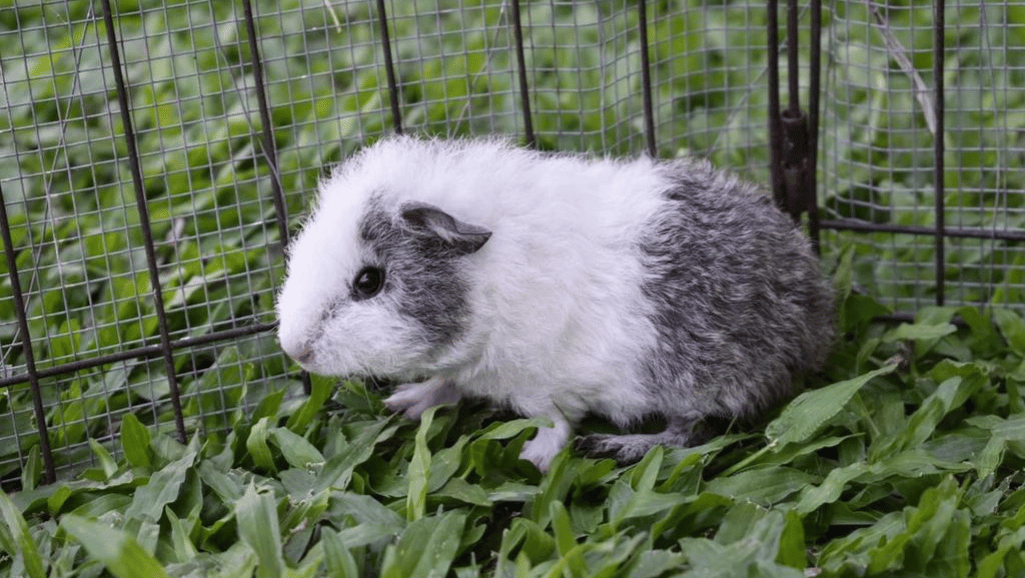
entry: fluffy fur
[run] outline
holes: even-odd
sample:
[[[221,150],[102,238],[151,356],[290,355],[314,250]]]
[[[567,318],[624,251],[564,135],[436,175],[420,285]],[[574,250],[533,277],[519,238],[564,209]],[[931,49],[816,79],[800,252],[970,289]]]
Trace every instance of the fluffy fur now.
[[[554,422],[524,446],[522,456],[545,469],[586,413],[596,413],[624,426],[656,413],[666,417],[667,431],[653,435],[587,436],[577,446],[589,453],[634,462],[656,443],[687,444],[695,423],[707,416],[748,417],[791,394],[793,376],[820,366],[833,336],[832,295],[805,238],[763,192],[700,161],[600,160],[528,151],[497,140],[443,141],[398,137],[382,140],[344,163],[321,187],[318,207],[291,247],[288,274],[278,300],[279,338],[284,350],[311,372],[333,375],[376,375],[407,381],[385,403],[415,419],[429,406],[456,400],[462,395],[481,396],[530,416],[546,416]],[[368,298],[353,287],[358,275],[369,267],[383,271],[383,287]]]

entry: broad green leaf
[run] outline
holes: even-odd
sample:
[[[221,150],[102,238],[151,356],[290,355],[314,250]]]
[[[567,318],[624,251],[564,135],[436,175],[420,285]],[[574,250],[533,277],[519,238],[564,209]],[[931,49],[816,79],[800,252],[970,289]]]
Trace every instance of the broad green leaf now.
[[[252,412],[250,419],[256,422],[266,419],[272,422],[277,415],[287,390],[283,389],[275,389],[264,396],[258,405]],[[229,348],[223,353],[219,362],[226,357],[230,357],[233,366],[237,363],[234,358],[238,357],[237,349]],[[233,356],[228,356],[230,349],[235,349]]]
[[[1013,351],[1019,356],[1025,357],[1025,322],[1020,315],[1007,309],[999,308],[994,308],[992,311],[994,319],[1002,334]]]
[[[150,467],[151,463],[150,436],[148,429],[143,425],[134,414],[128,413],[122,418],[121,427],[121,444],[127,460],[133,467]]]
[[[394,551],[394,557],[384,563],[381,574],[382,578],[409,578],[413,577],[436,578],[444,578],[448,572],[460,544],[461,534],[465,526],[466,513],[454,511],[437,516],[425,517],[412,521],[399,538]]]
[[[622,522],[631,518],[642,518],[665,511],[671,510],[675,506],[688,502],[693,497],[677,492],[660,493],[652,490],[645,490],[635,491],[623,480],[619,480],[613,483],[608,502],[608,517],[613,526],[618,528]]]
[[[550,558],[555,551],[556,546],[554,537],[529,518],[515,518],[508,529],[503,533],[498,555],[500,561],[507,560],[510,552],[515,548],[520,547],[520,554],[525,554],[532,564],[539,564]]]
[[[168,576],[159,562],[147,553],[136,540],[122,532],[99,522],[92,521],[73,515],[66,515],[61,522],[61,527],[84,546],[89,555],[103,563],[112,574],[118,578],[164,578]]]
[[[375,445],[392,437],[398,431],[398,426],[387,427],[392,423],[392,419],[381,419],[362,429],[356,438],[337,454],[327,457],[323,468],[318,476],[315,491],[319,492],[330,488],[341,490],[348,488],[355,467],[367,461],[373,454]]]
[[[901,512],[889,512],[880,517],[869,526],[857,529],[827,543],[822,549],[818,558],[818,566],[832,575],[841,575],[846,567],[848,572],[860,570],[861,574],[865,574],[865,567],[869,564],[871,553],[897,536],[904,530],[903,516]]]
[[[993,415],[993,422],[989,427],[991,436],[985,447],[974,459],[974,464],[980,478],[984,478],[995,473],[1003,459],[1009,441],[1025,442],[1025,415],[1018,414],[1011,416],[1006,420],[1002,420]]]
[[[451,477],[448,482],[437,491],[432,493],[432,496],[440,498],[447,497],[464,503],[486,507],[491,507],[495,504],[488,496],[487,492],[478,484],[472,484],[459,477]]]
[[[927,490],[923,493],[918,505],[905,516],[905,525],[900,533],[870,552],[869,573],[875,573],[905,569],[920,572],[926,571],[934,557],[937,549],[949,532],[951,525],[964,523],[963,519],[956,515],[960,492],[952,478],[947,478],[938,487]],[[951,553],[955,559],[963,557],[967,562],[967,544],[965,540],[958,543],[944,544],[952,549],[965,548],[963,555],[958,552]],[[913,544],[915,548],[909,548],[908,544]],[[951,575],[958,576],[965,575],[958,573]]]
[[[334,388],[333,384],[326,380],[320,379],[315,379],[311,381],[311,391],[310,395],[300,409],[293,414],[286,423],[286,427],[296,434],[303,435],[310,424],[323,407],[325,402],[329,399]]]
[[[654,487],[663,462],[664,448],[657,445],[650,449],[642,460],[635,465],[631,473],[631,485],[633,489],[639,491],[652,490]]]
[[[842,304],[846,302],[847,298],[851,295],[854,281],[854,272],[853,268],[854,256],[855,251],[853,245],[847,245],[841,249],[835,272],[833,276],[833,284],[836,295],[837,302]]]
[[[321,543],[324,549],[327,575],[333,577],[356,578],[362,575],[355,559],[340,537],[338,533],[328,526],[321,530]]]
[[[270,425],[270,418],[262,417],[251,429],[249,435],[246,441],[246,447],[256,466],[264,470],[272,472],[276,471],[273,455],[268,444],[269,431]]]
[[[238,524],[238,535],[256,554],[259,562],[257,576],[261,578],[278,578],[282,576],[285,569],[280,528],[275,500],[270,494],[256,491],[255,486],[251,484],[238,502],[233,506]]]
[[[802,570],[808,566],[808,558],[803,521],[801,516],[794,510],[788,510],[785,515],[784,527],[779,539],[779,551],[775,561],[779,564]]]
[[[917,323],[915,324],[902,324],[886,333],[883,338],[883,342],[906,341],[923,341],[937,339],[947,336],[956,332],[956,326],[950,323],[925,324]]]
[[[294,468],[307,469],[314,465],[324,464],[324,456],[308,441],[288,428],[272,428],[269,432],[269,436],[277,445],[286,461]]]
[[[165,516],[170,524],[171,532],[171,539],[174,547],[173,549],[178,562],[187,562],[194,559],[199,553],[189,536],[189,532],[184,523],[181,521],[170,507],[165,507]]]
[[[959,375],[942,382],[931,395],[927,397],[909,418],[901,429],[881,438],[870,449],[872,461],[877,461],[904,450],[918,447],[931,437],[940,421],[953,409],[966,399],[972,385],[979,383],[963,380]]]
[[[889,309],[870,296],[855,294],[851,294],[842,303],[840,317],[844,329],[851,331],[858,331],[868,325],[870,321],[879,316],[891,313]]]
[[[428,493],[433,493],[446,484],[454,476],[461,466],[463,450],[469,440],[469,436],[461,436],[457,442],[434,453],[431,457],[428,482]]]
[[[0,546],[7,554],[13,558],[21,557],[24,567],[30,578],[46,578],[47,574],[46,565],[32,536],[27,523],[21,513],[5,492],[0,492],[0,513],[3,519],[3,523],[0,527]]]
[[[159,521],[166,505],[172,503],[178,498],[182,486],[185,482],[188,471],[194,467],[198,450],[192,445],[185,455],[179,459],[168,464],[154,473],[146,484],[136,490],[131,505],[124,514],[129,519],[136,518],[153,521]]]
[[[782,467],[762,467],[743,471],[728,477],[716,477],[705,484],[705,491],[740,500],[748,500],[760,505],[767,506],[774,504],[818,480],[816,476],[797,469]]]
[[[779,512],[767,509],[749,501],[740,501],[731,506],[722,518],[714,537],[713,541],[719,544],[726,545],[749,537],[760,522],[768,516],[779,516]]]
[[[824,504],[832,503],[838,499],[848,483],[869,471],[869,466],[863,462],[858,462],[844,467],[831,470],[819,486],[809,486],[802,490],[800,499],[795,507],[796,511],[802,514],[807,514],[817,509]]]
[[[803,578],[804,574],[799,570],[778,564],[766,554],[765,543],[755,537],[750,539],[740,540],[726,545],[722,545],[706,538],[686,538],[680,541],[680,550],[686,557],[693,574],[710,578],[734,578],[738,576],[766,578]]]
[[[90,437],[89,442],[90,448],[92,449],[94,456],[99,463],[104,475],[104,479],[108,479],[116,473],[118,468],[116,462],[109,452],[98,442],[94,439]]]
[[[549,418],[541,417],[516,419],[505,422],[497,423],[490,427],[481,435],[479,439],[488,440],[492,439],[497,440],[503,440],[512,438],[531,428],[552,427],[553,423]]]
[[[1004,575],[1006,558],[1010,555],[1021,552],[1025,546],[1025,526],[1020,526],[1011,530],[1001,528],[999,537],[996,541],[997,548],[978,562],[977,574],[979,578],[996,578]],[[1025,511],[1024,507],[1019,511]]]
[[[384,527],[397,534],[406,525],[402,517],[393,510],[385,506],[371,496],[346,491],[332,492],[330,500],[330,514],[333,519],[340,519],[351,516],[354,521],[361,525],[374,525]]]
[[[550,520],[550,503],[554,501],[563,501],[572,486],[575,478],[570,463],[572,459],[566,451],[561,451],[555,456],[534,497],[524,507],[525,511],[529,513],[530,518],[542,527],[547,527]],[[492,499],[497,499],[492,495]]]
[[[34,489],[41,478],[43,467],[43,463],[38,445],[33,445],[25,459],[24,466],[21,476],[22,491],[30,491]]]
[[[217,468],[213,461],[209,460],[205,460],[200,462],[197,470],[204,484],[212,490],[220,500],[227,504],[231,504],[240,499],[243,493],[243,484],[239,478],[232,472],[226,473]]]
[[[889,365],[849,380],[843,381],[821,388],[804,392],[785,407],[780,416],[766,426],[766,435],[770,442],[770,446],[778,450],[790,443],[803,442],[812,436],[831,419],[843,410],[847,403],[861,387],[873,379],[891,373],[896,369],[896,365]]]
[[[558,501],[555,501],[550,504],[550,512],[552,523],[552,528],[555,538],[555,543],[558,554],[563,557],[567,556],[573,548],[577,546],[576,538],[573,532],[569,516],[563,503]]]

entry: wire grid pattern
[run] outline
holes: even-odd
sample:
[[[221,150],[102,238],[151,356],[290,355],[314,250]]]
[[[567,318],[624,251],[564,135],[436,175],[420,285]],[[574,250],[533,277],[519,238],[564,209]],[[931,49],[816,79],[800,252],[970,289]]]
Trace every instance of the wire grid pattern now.
[[[503,134],[525,141],[528,121],[540,148],[624,155],[645,151],[644,68],[650,73],[657,154],[697,153],[766,183],[768,174],[766,20],[764,2],[660,2],[647,5],[648,61],[644,61],[638,2],[522,1],[517,21],[511,0],[383,0],[384,15],[374,2],[254,1],[257,56],[252,52],[243,14],[244,2],[187,1],[147,2],[114,17],[131,110],[174,364],[186,431],[221,436],[271,389],[301,392],[299,379],[277,348],[272,332],[273,296],[284,272],[277,218],[298,224],[327,168],[360,146],[394,130],[444,136]],[[175,431],[170,378],[159,356],[159,329],[109,47],[98,2],[43,0],[0,15],[0,129],[14,133],[14,146],[0,145],[0,175],[41,383],[45,417],[60,472],[72,473],[93,460],[90,437],[116,453],[120,419],[128,411],[168,433]],[[932,139],[919,97],[931,87],[932,20],[917,2],[910,10],[854,1],[828,5],[821,189],[830,247],[853,241],[859,253],[858,280],[897,309],[910,310],[932,303],[934,239],[921,233],[933,228]],[[1013,168],[1022,164],[1021,119],[1004,116],[996,133],[979,129],[978,116],[1000,115],[1019,94],[1025,72],[1006,63],[1009,52],[1022,50],[1021,0],[985,6],[947,2],[953,11],[978,11],[979,30],[947,30],[947,59],[954,64],[947,92],[948,192],[971,197],[945,213],[947,226],[1010,232],[1021,225],[1024,200]],[[0,380],[7,379],[0,402],[0,478],[8,482],[40,460],[29,385],[14,378],[27,372],[6,267],[0,279]],[[949,302],[1020,301],[1025,257],[1014,241],[952,236],[947,238]],[[918,233],[842,231],[849,219],[883,227],[918,226]],[[286,216],[273,210],[275,178],[285,192]],[[524,73],[521,79],[514,30],[522,26]],[[897,39],[916,73],[901,68]],[[259,90],[269,100],[269,117],[260,115]],[[265,127],[273,134],[273,151],[260,138]],[[389,64],[396,73],[396,91],[389,90]]]
[[[651,32],[653,84],[656,132],[660,151],[666,155],[688,153],[709,157],[717,166],[729,167],[759,182],[768,182],[767,90],[766,19],[764,3],[745,2],[725,3],[678,5],[650,14]]]
[[[8,211],[37,370],[53,374],[40,380],[40,394],[58,471],[75,471],[91,457],[90,438],[117,452],[116,431],[126,411],[173,434],[174,422],[169,374],[152,349],[159,340],[157,315],[126,146],[126,137],[100,4],[45,1],[10,12],[0,34],[4,57],[1,122],[14,134],[13,144],[0,150],[0,185]],[[183,346],[173,359],[188,431],[229,430],[234,412],[244,412],[265,389],[252,390],[247,384],[284,374],[284,363],[270,335],[247,335],[249,326],[272,320],[273,288],[284,269],[267,197],[268,169],[254,135],[260,125],[246,48],[235,6],[206,2],[157,3],[116,15],[114,22],[129,96],[140,170],[146,193],[169,339],[178,343],[232,329],[241,334],[234,341]],[[5,387],[0,412],[0,478],[13,477],[39,451],[29,385],[19,380]],[[13,305],[11,284],[5,266],[0,301],[1,379],[22,377],[28,369]],[[92,367],[92,359],[118,358]],[[122,353],[149,350],[126,358]]]
[[[1025,295],[1025,249],[1019,239],[1025,220],[1025,179],[1022,172],[1025,148],[1020,112],[1024,98],[1025,73],[1025,2],[1013,1],[989,3],[947,1],[943,52],[945,69],[944,111],[938,128],[933,103],[934,14],[928,5],[894,6],[883,3],[856,1],[835,3],[826,42],[826,106],[821,134],[825,218],[838,220],[832,228],[843,229],[850,218],[877,226],[881,233],[833,232],[830,244],[855,242],[858,277],[863,287],[896,310],[913,311],[937,302],[937,282],[931,256],[935,255],[936,202],[934,141],[940,136],[945,142],[944,205],[945,301],[951,304],[999,304],[1020,307]],[[915,234],[902,234],[900,227],[918,228]]]

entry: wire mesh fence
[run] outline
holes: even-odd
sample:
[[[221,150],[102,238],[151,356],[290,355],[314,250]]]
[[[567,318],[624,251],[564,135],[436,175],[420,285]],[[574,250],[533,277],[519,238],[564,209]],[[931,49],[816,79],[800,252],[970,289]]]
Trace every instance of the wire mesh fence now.
[[[853,243],[859,256],[861,280],[866,290],[898,310],[914,311],[938,301],[953,304],[997,304],[1021,308],[1025,257],[1022,211],[1025,204],[1025,135],[1021,118],[1025,96],[1020,89],[1025,78],[1025,6],[1015,2],[980,3],[952,2],[894,7],[884,3],[846,2],[834,4],[827,39],[826,105],[822,132],[824,225],[837,231],[829,239],[830,244]],[[944,21],[937,30],[936,7],[945,8]],[[942,249],[941,267],[937,267],[937,238]],[[943,74],[934,74],[938,63]]]
[[[581,2],[537,0],[327,2],[320,0],[214,2],[210,0],[122,3],[41,0],[15,3],[0,13],[0,136],[0,185],[5,255],[0,285],[0,477],[7,485],[48,470],[69,476],[91,462],[98,446],[115,453],[120,420],[128,412],[172,435],[222,436],[269,393],[300,394],[304,386],[274,342],[273,298],[284,271],[283,238],[305,211],[326,168],[373,138],[396,130],[444,137],[503,133],[545,149],[618,155],[694,153],[762,182],[769,182],[769,16],[765,2],[688,0]],[[850,246],[860,287],[897,311],[909,312],[936,303],[1020,305],[1025,289],[1025,254],[1021,246],[1025,201],[1025,0],[979,4],[949,0],[941,23],[931,2],[909,2],[897,7],[860,0],[824,4],[822,122],[819,133],[819,197],[824,253],[831,259]],[[796,2],[801,50],[809,49],[810,3]],[[788,84],[786,30],[780,25],[782,85]],[[939,24],[942,81],[934,75]],[[807,58],[796,82],[807,93]]]

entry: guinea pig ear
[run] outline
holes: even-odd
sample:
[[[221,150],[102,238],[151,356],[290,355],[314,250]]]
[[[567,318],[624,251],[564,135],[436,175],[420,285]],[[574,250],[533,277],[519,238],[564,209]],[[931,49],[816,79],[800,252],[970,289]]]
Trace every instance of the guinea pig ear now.
[[[405,227],[415,234],[434,237],[461,255],[474,253],[482,247],[490,237],[492,233],[484,227],[462,222],[435,206],[418,202],[408,202],[401,207],[401,217]]]

